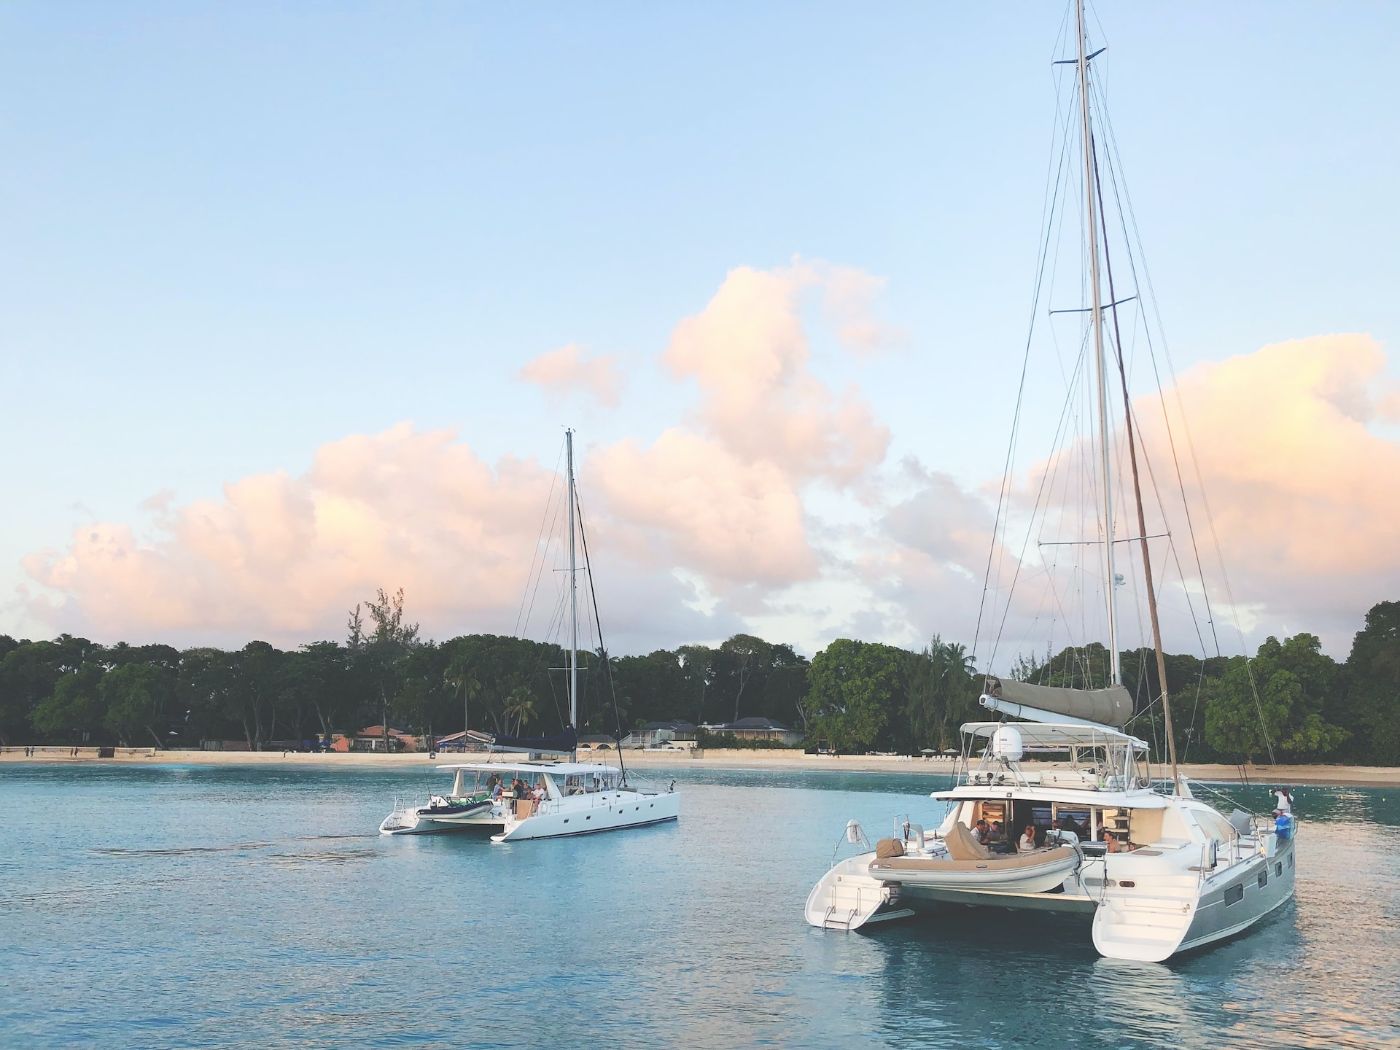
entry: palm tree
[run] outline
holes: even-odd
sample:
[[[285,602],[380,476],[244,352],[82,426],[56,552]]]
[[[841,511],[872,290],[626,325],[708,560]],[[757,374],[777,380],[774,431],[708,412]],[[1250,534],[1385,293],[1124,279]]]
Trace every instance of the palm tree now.
[[[481,684],[471,669],[470,662],[464,654],[458,653],[452,660],[444,673],[444,681],[450,688],[454,696],[461,694],[464,707],[464,734],[469,728],[469,705],[481,692]],[[462,744],[465,750],[465,738]]]
[[[527,719],[533,719],[535,712],[535,698],[525,686],[517,686],[507,695],[504,707],[504,716],[508,727],[511,717],[516,718],[516,730],[515,735],[520,735],[524,724]]]

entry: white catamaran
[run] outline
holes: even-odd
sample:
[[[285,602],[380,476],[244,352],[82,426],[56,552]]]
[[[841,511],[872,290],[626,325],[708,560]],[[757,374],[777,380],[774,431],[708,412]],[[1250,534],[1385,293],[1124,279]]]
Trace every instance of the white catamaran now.
[[[1090,309],[1097,423],[1095,493],[1100,502],[1098,531],[1108,639],[1108,688],[1057,688],[987,677],[979,703],[1001,719],[961,725],[963,774],[952,789],[933,793],[949,810],[931,833],[906,818],[871,850],[859,824],[849,822],[845,839],[865,849],[833,866],[816,884],[806,901],[805,918],[814,926],[842,931],[951,904],[1073,913],[1090,920],[1093,944],[1105,957],[1155,962],[1242,932],[1289,900],[1295,891],[1295,841],[1291,818],[1263,821],[1237,809],[1228,818],[1193,795],[1179,771],[1138,463],[1135,425],[1128,400],[1110,266],[1107,305],[1100,290],[1100,240],[1108,247],[1090,107],[1091,85],[1082,0],[1077,0],[1075,26],[1079,101]],[[1113,469],[1124,457],[1130,466],[1137,534],[1124,542],[1138,548],[1151,630],[1171,780],[1164,790],[1155,789],[1147,763],[1148,743],[1127,731],[1134,701],[1122,683],[1114,591],[1122,584],[1114,559]],[[1108,375],[1123,376],[1127,457],[1111,455]],[[1113,311],[1115,362],[1105,351],[1104,314]]]
[[[679,819],[679,796],[672,785],[667,791],[634,785],[622,765],[540,760],[504,762],[490,761],[448,764],[436,768],[455,774],[450,794],[432,797],[427,804],[399,803],[380,825],[381,833],[394,835],[467,830],[489,831],[492,842],[563,837],[646,826]],[[569,619],[571,635],[568,664],[569,724],[559,737],[526,738],[464,733],[464,737],[480,737],[493,751],[576,756],[578,713],[578,636],[576,534],[576,492],[573,459],[573,431],[566,431]]]

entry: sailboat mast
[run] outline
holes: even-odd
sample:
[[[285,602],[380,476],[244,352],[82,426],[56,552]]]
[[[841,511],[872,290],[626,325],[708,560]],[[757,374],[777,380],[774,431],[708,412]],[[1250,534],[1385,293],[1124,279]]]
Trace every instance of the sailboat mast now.
[[[1076,0],[1078,63],[1083,147],[1086,233],[1089,255],[1091,306],[1095,372],[1098,390],[1100,477],[1103,504],[1105,593],[1110,665],[1110,684],[1121,684],[1120,656],[1118,649],[1115,583],[1116,577],[1113,544],[1113,498],[1108,413],[1107,372],[1104,351],[1102,310],[1101,306],[1096,197],[1089,100],[1084,7],[1083,0]]]
[[[573,456],[573,429],[566,429],[567,486],[569,547],[569,583],[571,636],[569,660],[569,687],[570,725],[577,731],[577,675],[578,631],[576,586],[575,515],[575,482]]]

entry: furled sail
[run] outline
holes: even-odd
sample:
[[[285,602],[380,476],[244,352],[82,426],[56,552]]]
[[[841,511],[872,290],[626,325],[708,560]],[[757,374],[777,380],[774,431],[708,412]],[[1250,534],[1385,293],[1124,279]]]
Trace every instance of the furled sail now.
[[[987,676],[984,695],[1038,710],[1118,728],[1123,727],[1133,713],[1132,697],[1121,684],[1102,689],[1078,689],[1042,686]]]
[[[534,753],[548,753],[573,754],[577,746],[577,734],[573,726],[567,726],[562,733],[550,736],[532,737],[512,736],[471,732],[470,736],[478,738],[494,751]]]

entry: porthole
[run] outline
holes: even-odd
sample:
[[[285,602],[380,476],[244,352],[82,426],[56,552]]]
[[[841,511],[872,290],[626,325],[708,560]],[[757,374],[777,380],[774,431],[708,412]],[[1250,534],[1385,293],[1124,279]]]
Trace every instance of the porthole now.
[[[585,820],[591,820],[591,814],[590,816],[586,816]]]
[[[1291,870],[1294,866],[1294,854],[1290,853],[1287,860],[1288,866]]]
[[[1281,877],[1283,873],[1283,866],[1281,862],[1276,864],[1276,876]]]
[[[1268,872],[1266,868],[1260,872],[1257,880],[1259,888],[1266,888],[1268,881]]]

